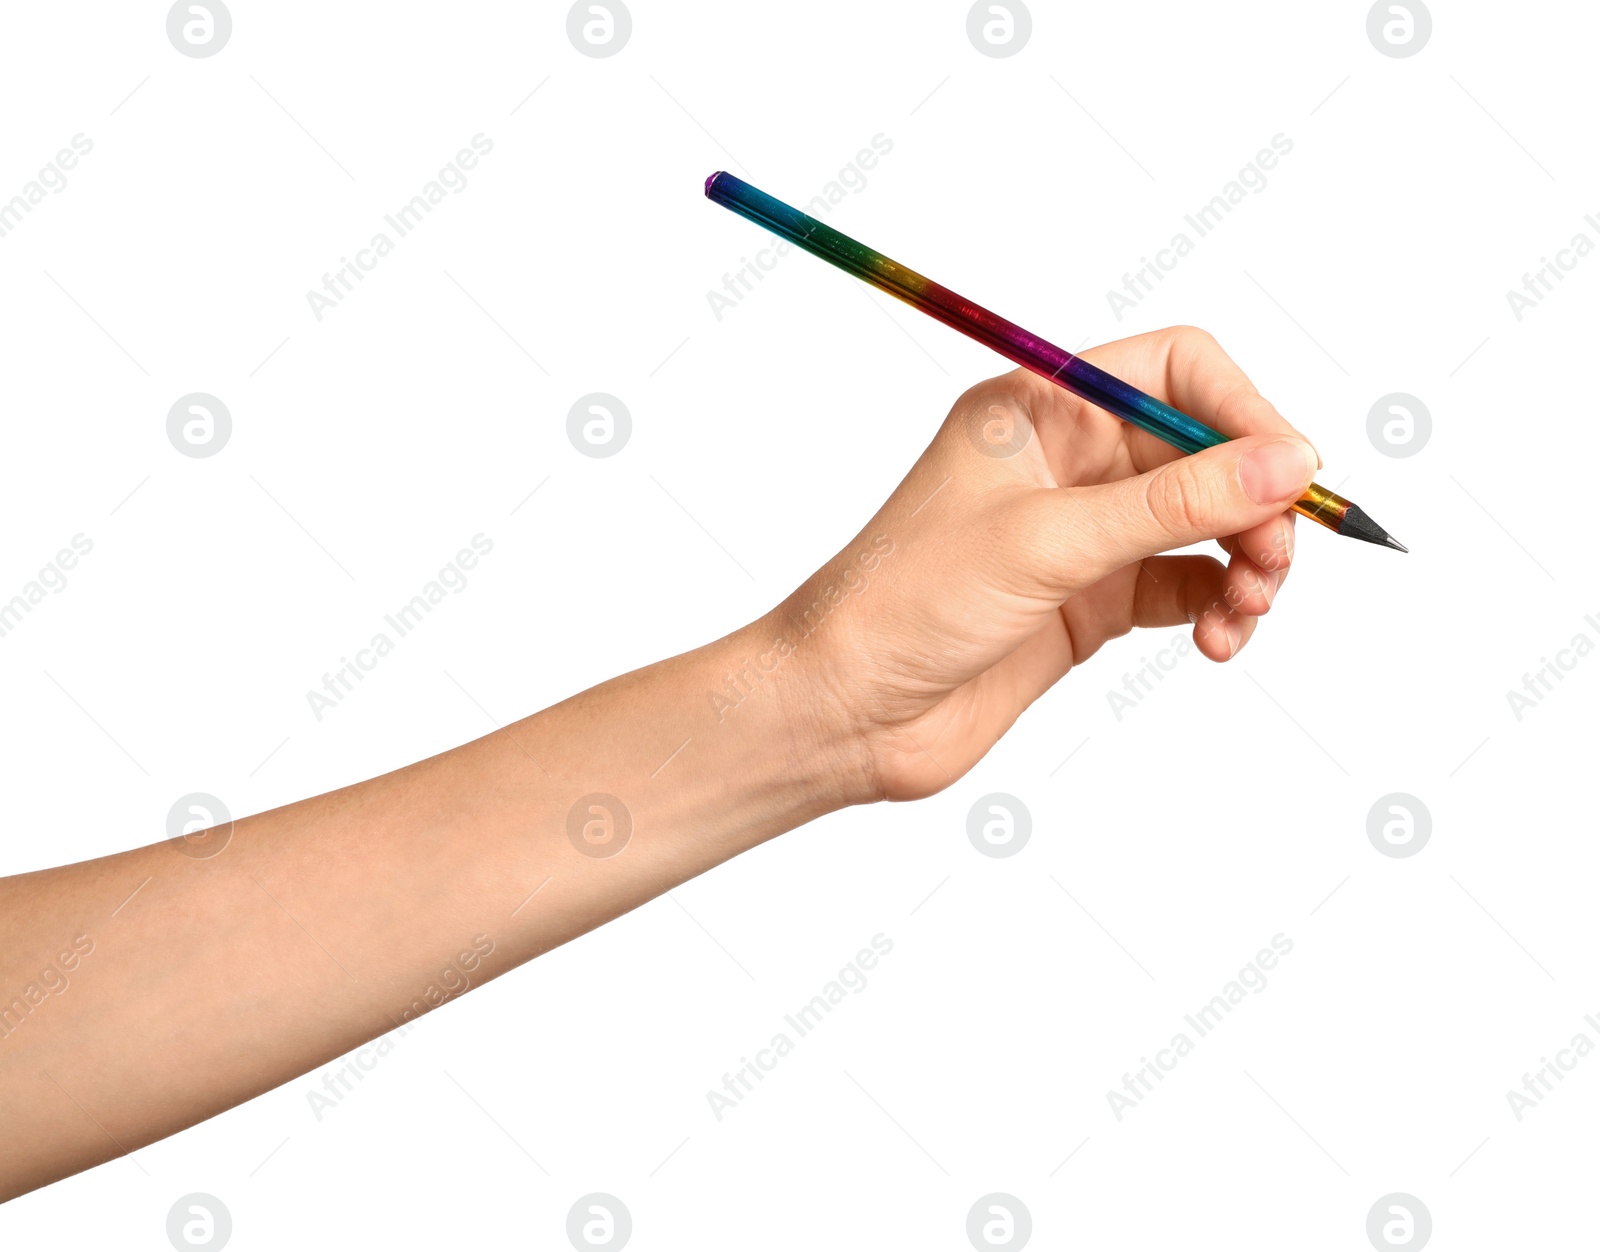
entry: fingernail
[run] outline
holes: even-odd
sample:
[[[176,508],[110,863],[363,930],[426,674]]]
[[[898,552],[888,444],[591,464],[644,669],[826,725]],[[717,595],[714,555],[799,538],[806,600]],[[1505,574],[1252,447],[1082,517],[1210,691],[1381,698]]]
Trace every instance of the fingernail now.
[[[1248,497],[1260,505],[1293,498],[1301,491],[1315,470],[1315,454],[1308,444],[1294,440],[1278,440],[1252,450],[1240,462],[1239,471],[1241,483]]]
[[[1230,619],[1225,626],[1225,631],[1229,646],[1229,656],[1230,660],[1237,652],[1242,643],[1242,624],[1236,619]]]
[[[1273,602],[1279,586],[1281,575],[1277,572],[1263,572],[1260,577],[1262,593],[1269,607]]]

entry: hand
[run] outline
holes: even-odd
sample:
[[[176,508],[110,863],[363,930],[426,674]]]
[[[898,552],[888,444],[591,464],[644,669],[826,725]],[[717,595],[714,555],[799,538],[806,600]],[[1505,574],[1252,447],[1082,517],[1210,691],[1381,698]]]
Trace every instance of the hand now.
[[[1109,640],[1134,628],[1193,623],[1196,647],[1214,661],[1228,661],[1249,640],[1286,577],[1293,554],[1293,504],[1311,480],[1320,460],[1209,334],[1183,326],[1122,340],[1082,354],[1085,359],[1235,438],[1191,457],[1025,370],[980,383],[959,399],[932,443],[885,505],[855,540],[762,623],[800,658],[829,740],[846,744],[858,800],[920,798],[944,789],[972,767],[1030,703]],[[1215,538],[1230,557],[1154,555]]]

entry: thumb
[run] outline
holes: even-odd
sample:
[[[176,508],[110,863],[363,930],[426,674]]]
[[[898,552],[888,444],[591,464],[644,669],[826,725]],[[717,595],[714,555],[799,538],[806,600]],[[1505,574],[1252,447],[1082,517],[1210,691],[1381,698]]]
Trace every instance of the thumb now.
[[[1053,562],[1055,575],[1081,588],[1125,566],[1163,551],[1242,532],[1283,512],[1304,493],[1319,463],[1313,447],[1301,439],[1278,434],[1239,438],[1166,463],[1146,473],[1102,485],[1041,492],[1033,504],[1054,515],[1050,521],[1040,520],[1048,540],[1040,555]]]

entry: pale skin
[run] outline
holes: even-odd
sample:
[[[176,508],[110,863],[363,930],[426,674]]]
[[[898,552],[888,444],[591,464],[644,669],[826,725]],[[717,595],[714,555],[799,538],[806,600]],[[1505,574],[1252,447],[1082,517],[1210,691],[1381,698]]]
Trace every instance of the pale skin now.
[[[177,1132],[324,1064],[426,1010],[441,994],[473,987],[600,925],[757,844],[844,806],[928,797],[963,776],[1034,700],[1108,641],[1135,628],[1193,624],[1196,647],[1215,662],[1231,660],[1267,612],[1293,560],[1293,503],[1310,481],[1319,459],[1206,333],[1177,327],[1087,351],[1085,358],[1236,438],[1190,457],[1021,370],[978,385],[960,398],[926,452],[858,537],[772,612],[717,642],[617,678],[454,750],[352,786],[241,820],[182,849],[167,842],[0,881],[0,1181],[0,1199],[10,1198]],[[583,804],[572,836],[568,813],[595,792],[620,799],[627,817]],[[33,996],[43,970],[70,968],[70,991]],[[1158,554],[1216,539],[1228,557]]]

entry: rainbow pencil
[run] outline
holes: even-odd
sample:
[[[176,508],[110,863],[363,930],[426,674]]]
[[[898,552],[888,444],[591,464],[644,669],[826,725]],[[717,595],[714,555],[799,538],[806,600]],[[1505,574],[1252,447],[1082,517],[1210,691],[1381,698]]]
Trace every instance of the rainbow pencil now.
[[[719,170],[705,181],[705,196],[848,273],[905,302],[1033,372],[1189,454],[1226,441],[1231,438],[868,247],[728,173]],[[1338,534],[1403,551],[1408,551],[1354,503],[1313,482],[1292,508]]]

